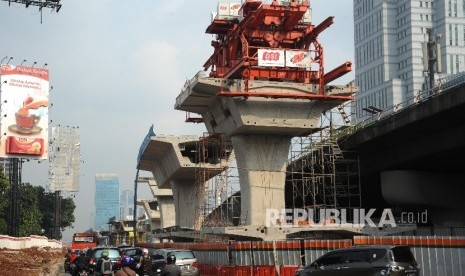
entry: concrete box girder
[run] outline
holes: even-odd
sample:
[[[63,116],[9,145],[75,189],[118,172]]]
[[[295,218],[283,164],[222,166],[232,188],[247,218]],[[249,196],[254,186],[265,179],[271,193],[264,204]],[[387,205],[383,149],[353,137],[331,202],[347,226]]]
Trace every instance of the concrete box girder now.
[[[156,136],[151,138],[151,139],[141,157],[139,164],[139,169],[152,172],[155,181],[159,188],[171,188],[171,180],[195,180],[195,172],[201,167],[209,170],[209,172],[212,177],[222,172],[223,169],[226,165],[226,160],[219,160],[222,162],[213,164],[205,163],[196,163],[188,157],[183,155],[181,151],[186,144],[199,142],[199,137],[160,137]]]
[[[158,197],[160,203],[170,200],[167,204],[174,204],[174,209],[175,225],[187,228],[193,228],[199,224],[200,218],[199,208],[202,201],[198,192],[202,188],[198,185],[205,185],[196,179],[198,172],[202,170],[208,170],[208,177],[211,178],[221,173],[227,165],[228,160],[225,159],[215,160],[206,159],[207,162],[200,162],[198,147],[201,138],[192,136],[186,137],[167,137],[153,136],[150,140],[141,156],[139,163],[139,169],[152,172],[153,180],[150,184],[153,195]],[[171,193],[165,192],[165,197],[161,191],[171,190]],[[226,156],[231,155],[228,152]]]
[[[305,99],[276,99],[253,97],[246,99],[242,97],[218,97],[217,93],[221,91],[245,91],[247,88],[250,93],[257,92],[268,92],[288,94],[316,94],[317,86],[313,84],[278,82],[256,80],[248,82],[248,88],[243,80],[225,80],[214,78],[193,78],[185,88],[176,100],[175,109],[201,114],[209,133],[223,133],[229,136],[239,133],[285,134],[291,136],[296,136],[306,134],[317,128],[321,113],[336,106],[341,103],[336,101],[313,101]],[[334,88],[329,91],[339,94],[347,93],[348,88],[338,89]]]

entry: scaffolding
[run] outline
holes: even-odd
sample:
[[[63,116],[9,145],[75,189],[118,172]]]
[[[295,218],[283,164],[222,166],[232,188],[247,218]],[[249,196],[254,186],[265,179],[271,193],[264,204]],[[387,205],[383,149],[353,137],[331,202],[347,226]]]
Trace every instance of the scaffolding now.
[[[320,130],[308,136],[294,138],[290,152],[290,157],[287,164],[288,172],[286,180],[286,206],[289,208],[302,208],[313,212],[316,220],[319,220],[320,211],[326,209],[346,209],[348,215],[353,214],[351,210],[356,209],[361,207],[361,197],[359,173],[359,165],[358,154],[355,152],[342,151],[333,135],[336,127],[333,123],[332,114],[332,110],[329,114],[329,122],[325,125],[324,119],[322,119],[322,126]],[[347,120],[343,117],[345,125]],[[350,220],[353,218],[349,217],[346,219]]]
[[[224,134],[218,134],[210,135],[204,132],[204,135],[200,138],[197,149],[200,162],[197,162],[195,182],[196,188],[196,202],[195,211],[196,218],[194,229],[199,231],[201,227],[224,226],[231,226],[238,222],[240,218],[240,208],[237,203],[240,196],[231,184],[233,183],[235,178],[232,172],[232,168],[225,164],[225,166],[212,168],[210,164],[218,164],[222,162],[227,162],[229,156],[232,151],[232,147],[229,141],[226,141]]]

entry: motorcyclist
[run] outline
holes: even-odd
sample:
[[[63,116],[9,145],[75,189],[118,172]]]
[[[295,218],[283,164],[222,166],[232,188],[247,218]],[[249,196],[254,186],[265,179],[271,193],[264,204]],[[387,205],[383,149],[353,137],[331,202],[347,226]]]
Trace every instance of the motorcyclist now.
[[[111,262],[109,258],[109,251],[106,249],[104,249],[101,254],[101,258],[99,258],[97,262],[95,271],[95,275],[103,275],[102,270],[105,270],[103,269],[102,268],[104,261],[105,263],[110,262],[111,265]],[[111,266],[110,269],[112,269]]]
[[[67,248],[67,252],[65,256],[65,260],[64,265],[65,272],[71,272],[71,268],[70,265],[72,262],[76,257],[76,255],[74,251],[70,248]],[[72,258],[73,251],[74,253],[74,257]]]
[[[90,258],[86,255],[86,251],[84,250],[82,251],[81,251],[79,256],[75,259],[74,259],[73,263],[75,264],[75,267],[73,271],[72,270],[72,275],[75,276],[79,274],[79,272],[86,271],[88,270],[90,262]]]
[[[122,268],[115,273],[115,276],[135,276],[137,275],[135,271],[131,269],[132,263],[133,265],[133,260],[132,258],[128,256],[124,256],[122,259],[121,264]]]
[[[151,275],[152,271],[152,261],[149,255],[149,252],[147,248],[143,248],[142,251],[140,259],[139,259],[135,265],[136,271],[139,276],[147,275]]]
[[[181,276],[181,270],[176,264],[176,256],[173,254],[171,254],[167,256],[167,261],[166,259],[167,264],[166,266],[162,268],[160,276]]]

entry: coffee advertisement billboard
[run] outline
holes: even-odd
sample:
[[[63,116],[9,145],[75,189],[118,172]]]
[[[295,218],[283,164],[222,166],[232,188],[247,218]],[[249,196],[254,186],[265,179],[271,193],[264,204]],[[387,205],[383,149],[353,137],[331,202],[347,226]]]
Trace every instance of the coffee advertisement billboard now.
[[[48,159],[48,116],[49,94],[49,71],[45,69],[25,66],[1,65],[0,69],[1,91],[1,120],[0,157],[23,157],[37,159]]]

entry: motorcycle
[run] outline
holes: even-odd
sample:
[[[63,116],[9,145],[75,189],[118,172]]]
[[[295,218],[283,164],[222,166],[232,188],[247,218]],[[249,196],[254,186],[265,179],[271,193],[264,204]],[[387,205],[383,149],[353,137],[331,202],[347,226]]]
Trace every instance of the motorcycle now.
[[[64,270],[65,272],[69,272],[71,271],[70,268],[70,264],[69,259],[66,259],[64,262]]]
[[[78,274],[80,276],[86,276],[90,275],[88,271],[86,270],[81,270],[83,271],[79,271]]]

